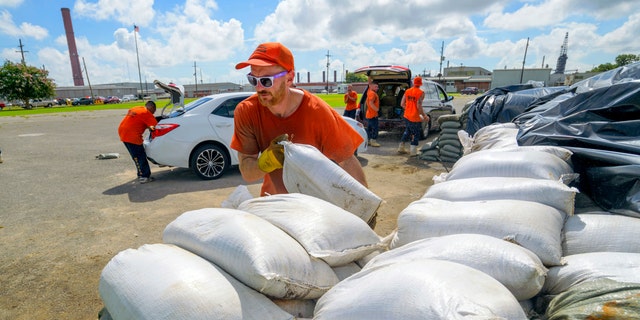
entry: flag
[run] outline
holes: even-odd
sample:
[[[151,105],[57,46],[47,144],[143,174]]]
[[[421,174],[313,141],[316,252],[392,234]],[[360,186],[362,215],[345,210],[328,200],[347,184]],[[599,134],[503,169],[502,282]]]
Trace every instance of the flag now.
[[[139,27],[136,25],[134,25],[134,30],[135,32],[139,32]]]

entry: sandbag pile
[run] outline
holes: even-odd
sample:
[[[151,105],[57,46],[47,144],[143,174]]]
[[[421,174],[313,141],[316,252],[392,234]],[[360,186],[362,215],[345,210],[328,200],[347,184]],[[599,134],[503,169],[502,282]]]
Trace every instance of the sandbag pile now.
[[[438,118],[437,120],[441,129],[438,137],[429,143],[425,144],[420,150],[419,158],[423,160],[453,163],[457,161],[463,154],[463,147],[458,135],[463,126],[459,115],[453,114],[455,115],[445,115]]]
[[[579,212],[567,220],[564,227],[562,249],[567,264],[550,268],[538,302],[541,312],[545,312],[547,319],[572,319],[599,318],[636,319],[640,317],[640,247],[640,241],[637,236],[640,225],[640,218],[614,214],[604,211],[581,211],[577,208]]]
[[[163,244],[144,245],[138,249],[129,249],[119,253],[108,264],[101,274],[99,290],[106,308],[114,319],[292,319],[296,317],[312,317],[315,301],[341,280],[360,270],[357,260],[383,248],[381,240],[365,222],[351,213],[323,200],[302,194],[284,194],[250,199],[241,203],[239,209],[221,208],[207,208],[185,212],[168,225],[163,232]],[[217,299],[217,295],[230,296],[225,300]]]

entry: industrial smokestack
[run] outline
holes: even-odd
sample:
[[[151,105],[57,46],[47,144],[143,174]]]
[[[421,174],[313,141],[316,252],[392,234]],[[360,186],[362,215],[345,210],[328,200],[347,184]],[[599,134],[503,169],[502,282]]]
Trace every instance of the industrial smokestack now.
[[[80,66],[75,39],[69,8],[61,8],[62,16],[66,35],[68,46],[71,65],[73,80],[75,86],[84,86],[84,83]]]

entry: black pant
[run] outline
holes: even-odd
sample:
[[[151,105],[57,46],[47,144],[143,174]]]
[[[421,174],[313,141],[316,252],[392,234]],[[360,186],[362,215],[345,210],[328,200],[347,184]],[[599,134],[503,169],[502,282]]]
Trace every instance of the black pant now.
[[[136,166],[137,171],[137,175],[139,178],[143,177],[147,178],[150,177],[151,173],[145,150],[143,145],[138,145],[126,142],[124,144],[132,158]]]

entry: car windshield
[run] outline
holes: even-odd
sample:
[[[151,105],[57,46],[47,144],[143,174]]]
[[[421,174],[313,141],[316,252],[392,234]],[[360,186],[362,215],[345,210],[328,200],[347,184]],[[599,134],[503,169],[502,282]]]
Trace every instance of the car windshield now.
[[[174,110],[170,113],[168,117],[171,118],[179,116],[202,105],[211,100],[213,99],[209,97],[204,97],[199,99],[198,99],[191,102],[187,104],[182,108],[179,108]]]

